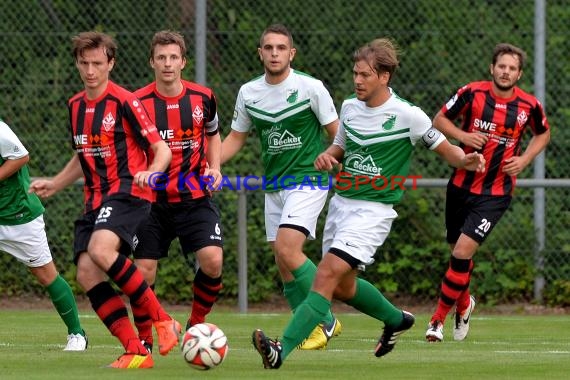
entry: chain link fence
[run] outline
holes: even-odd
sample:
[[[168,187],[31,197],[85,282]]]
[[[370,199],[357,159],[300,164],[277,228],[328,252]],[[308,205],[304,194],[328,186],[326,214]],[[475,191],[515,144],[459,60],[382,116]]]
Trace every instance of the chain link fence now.
[[[120,48],[112,79],[133,91],[154,79],[148,61],[150,37],[160,29],[179,29],[187,39],[189,54],[184,76],[192,80],[201,61],[206,63],[206,83],[217,95],[223,137],[228,133],[235,99],[240,85],[263,72],[256,51],[261,31],[275,21],[286,24],[293,32],[297,53],[293,66],[324,81],[339,108],[343,99],[352,92],[351,52],[364,43],[381,36],[392,37],[402,48],[401,65],[392,84],[398,95],[422,107],[431,117],[456,89],[470,81],[487,79],[492,47],[499,42],[511,42],[526,50],[529,57],[520,86],[531,93],[541,84],[546,90],[544,103],[554,134],[545,159],[546,178],[567,177],[570,133],[563,128],[570,114],[570,65],[566,56],[570,48],[570,10],[565,0],[543,1],[521,0],[514,5],[511,1],[435,0],[390,1],[330,0],[326,2],[249,0],[216,0],[200,2],[188,0],[147,1],[115,0],[0,0],[3,18],[0,28],[0,117],[11,126],[31,152],[30,172],[34,176],[54,176],[71,156],[65,101],[83,88],[72,58],[70,38],[81,31],[97,29],[114,35]],[[511,209],[477,255],[472,288],[482,302],[493,303],[540,300],[533,291],[536,277],[543,277],[545,302],[568,304],[568,298],[552,300],[565,286],[570,295],[570,245],[566,231],[570,218],[566,203],[570,190],[564,186],[546,188],[545,239],[538,267],[536,263],[536,227],[533,220],[535,195],[533,187],[519,188]],[[379,249],[375,263],[364,275],[388,294],[434,302],[449,255],[443,221],[445,192],[440,186],[411,190],[397,209],[400,215],[385,246]],[[258,191],[247,193],[248,285],[250,302],[264,301],[278,294],[281,286],[271,253],[264,239],[263,194]],[[78,291],[72,259],[72,223],[82,210],[82,191],[78,185],[45,202],[48,237],[59,268]],[[224,191],[215,197],[222,210],[225,233],[224,299],[231,303],[239,296],[237,193]],[[185,302],[192,297],[189,285],[193,277],[174,243],[170,260],[162,262],[156,291],[161,298],[174,302]],[[1,255],[0,289],[5,296],[43,292],[33,281],[26,281],[26,270],[8,255]],[[226,175],[262,174],[258,138],[253,134],[242,152],[222,169]],[[451,170],[434,155],[417,148],[411,171],[426,178],[447,178]],[[546,68],[544,81],[535,77],[535,34],[543,28],[547,38],[544,47]],[[193,50],[200,33],[206,34],[206,54],[198,57]],[[307,254],[317,262],[320,256],[319,240],[306,243]],[[197,12],[197,3],[206,6],[206,23]],[[532,178],[533,170],[528,167],[521,177]],[[203,22],[206,30],[196,30]],[[319,224],[319,236],[325,213]]]

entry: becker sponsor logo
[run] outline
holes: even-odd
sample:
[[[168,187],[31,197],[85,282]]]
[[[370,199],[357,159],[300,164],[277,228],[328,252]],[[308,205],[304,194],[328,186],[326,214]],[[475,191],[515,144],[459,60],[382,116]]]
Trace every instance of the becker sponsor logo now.
[[[291,146],[295,147],[301,144],[301,138],[295,136],[291,133],[289,131],[285,131],[283,134],[275,133],[269,136],[268,140],[273,147]]]
[[[261,132],[263,136],[266,136],[268,148],[268,153],[273,155],[282,153],[286,151],[291,150],[299,149],[302,145],[302,138],[293,134],[289,131],[280,129],[279,126],[273,126],[270,130]]]
[[[359,174],[371,176],[377,175],[381,173],[382,168],[377,166],[373,160],[371,155],[364,156],[359,154],[352,154],[347,157],[346,162],[346,170],[351,172],[355,174]]]

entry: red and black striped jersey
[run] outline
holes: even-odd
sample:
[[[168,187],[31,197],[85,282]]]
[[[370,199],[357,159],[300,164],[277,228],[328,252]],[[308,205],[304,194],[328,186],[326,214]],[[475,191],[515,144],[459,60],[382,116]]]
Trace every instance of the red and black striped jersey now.
[[[141,189],[133,180],[134,174],[147,168],[148,160],[146,153],[150,145],[161,139],[153,121],[135,95],[110,81],[105,91],[98,99],[88,100],[84,90],[69,99],[68,105],[72,138],[72,145],[77,154],[81,164],[84,176],[84,191],[85,213],[97,208],[109,197],[132,196],[152,201],[152,193],[150,188]]]
[[[144,106],[155,121],[161,137],[166,141],[172,152],[172,158],[168,171],[169,181],[165,189],[157,189],[154,193],[158,202],[179,202],[184,200],[200,198],[207,195],[205,180],[202,176],[207,166],[206,152],[207,148],[207,135],[211,136],[218,133],[217,101],[212,90],[199,84],[183,80],[183,91],[176,97],[166,97],[158,93],[155,81],[135,92],[136,96],[141,100]]]
[[[523,134],[529,126],[534,135],[545,133],[550,128],[541,103],[533,96],[516,87],[511,98],[499,98],[492,92],[492,81],[471,82],[463,87],[442,107],[441,112],[448,118],[452,120],[462,117],[461,128],[465,131],[485,134],[489,139],[481,151],[486,160],[486,169],[483,173],[459,169],[455,169],[450,180],[453,184],[474,194],[499,195],[510,195],[514,190],[517,177],[504,174],[503,169],[506,160],[513,156],[521,154],[521,142]],[[475,149],[461,144],[461,148],[467,153],[475,152]]]

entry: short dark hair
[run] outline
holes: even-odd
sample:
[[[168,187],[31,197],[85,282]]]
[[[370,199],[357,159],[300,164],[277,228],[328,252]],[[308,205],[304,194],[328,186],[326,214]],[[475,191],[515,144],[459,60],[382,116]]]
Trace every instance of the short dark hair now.
[[[265,36],[270,33],[280,34],[285,36],[289,39],[290,47],[293,47],[294,44],[292,35],[290,31],[285,25],[281,24],[273,24],[269,26],[263,31],[263,32],[260,38],[259,44],[260,48],[263,44],[263,41]]]
[[[493,51],[492,64],[495,65],[499,57],[505,54],[509,54],[518,56],[519,60],[519,69],[522,70],[524,66],[526,59],[526,53],[520,48],[511,44],[507,43],[500,43],[495,46]]]
[[[153,58],[154,50],[157,45],[162,45],[175,44],[180,47],[182,57],[185,57],[186,53],[186,47],[183,35],[178,32],[169,30],[163,30],[155,33],[151,41],[150,50],[150,57]]]
[[[76,62],[80,56],[83,56],[84,51],[90,49],[95,49],[103,46],[106,55],[109,62],[115,58],[117,49],[117,45],[111,36],[102,32],[92,31],[80,33],[72,38],[73,54]]]

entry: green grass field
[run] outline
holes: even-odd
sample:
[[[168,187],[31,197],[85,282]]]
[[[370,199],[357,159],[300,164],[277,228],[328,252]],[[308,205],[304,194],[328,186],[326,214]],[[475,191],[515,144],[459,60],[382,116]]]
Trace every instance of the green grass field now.
[[[453,342],[449,323],[445,332],[446,342],[435,344],[425,343],[424,334],[429,315],[417,314],[416,325],[401,338],[393,352],[381,359],[375,358],[371,352],[381,329],[378,322],[361,314],[336,314],[343,324],[343,333],[332,340],[325,351],[294,351],[279,370],[264,370],[260,358],[250,343],[251,331],[259,326],[270,336],[280,335],[288,317],[287,313],[275,314],[212,312],[209,321],[220,326],[228,336],[230,347],[229,355],[220,367],[203,372],[191,368],[184,363],[177,348],[166,357],[155,354],[155,368],[143,370],[115,370],[104,367],[123,352],[116,339],[110,335],[91,310],[81,309],[81,316],[91,342],[87,352],[67,353],[62,351],[65,339],[64,327],[53,310],[0,310],[0,380],[19,379],[68,380],[83,379],[255,379],[261,378],[282,379],[454,379],[570,379],[570,317],[563,315],[533,316],[473,314],[470,336],[463,342]],[[186,312],[176,312],[174,316],[185,321]]]

